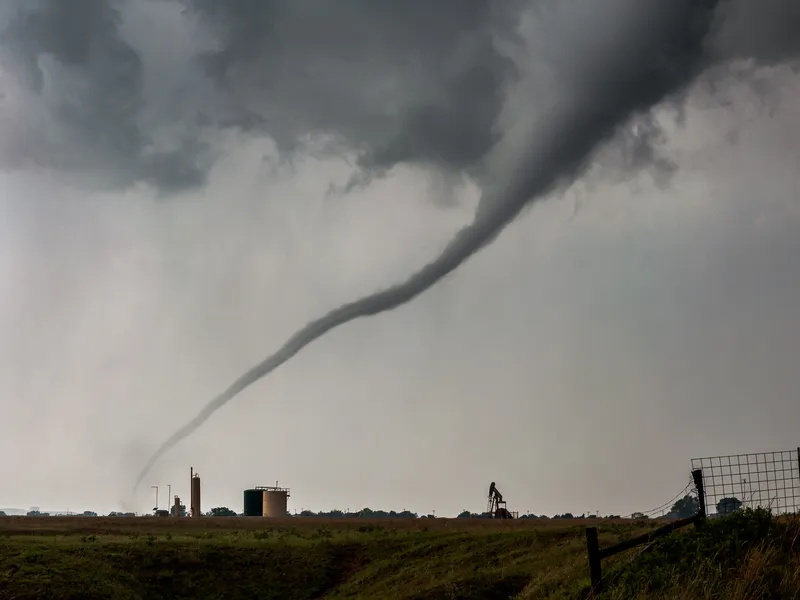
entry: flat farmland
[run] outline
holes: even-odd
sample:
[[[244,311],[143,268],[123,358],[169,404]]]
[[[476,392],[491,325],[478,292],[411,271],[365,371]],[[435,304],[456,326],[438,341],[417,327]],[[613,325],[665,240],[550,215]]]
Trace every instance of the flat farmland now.
[[[278,599],[351,598],[409,599],[438,598],[545,598],[556,592],[572,597],[588,584],[584,524],[598,520],[380,519],[328,519],[297,517],[270,519],[254,517],[183,518],[151,517],[67,517],[0,517],[0,599],[69,598],[231,598],[273,598]],[[603,539],[609,543],[655,526],[651,523],[602,523]]]
[[[588,519],[518,519],[508,520],[486,519],[425,518],[421,519],[385,519],[290,517],[280,519],[253,517],[211,517],[189,518],[149,517],[98,517],[64,516],[38,517],[11,516],[0,518],[0,535],[89,534],[126,534],[135,532],[147,534],[223,532],[277,530],[315,531],[322,528],[340,531],[357,530],[361,528],[378,528],[395,531],[444,532],[486,531],[493,532],[551,529],[561,530],[592,525],[614,525],[627,528],[645,528],[661,521],[639,522],[624,519],[614,520]]]
[[[278,599],[482,600],[585,599],[589,594],[585,525],[598,525],[601,549],[661,525],[658,521],[426,519],[211,518],[103,517],[0,517],[0,600],[187,599],[201,600]],[[635,598],[749,600],[753,598],[800,598],[799,523],[746,512],[738,517],[710,521],[701,528],[688,527],[643,550],[638,548],[603,560],[603,572],[621,575],[601,597],[613,600]]]

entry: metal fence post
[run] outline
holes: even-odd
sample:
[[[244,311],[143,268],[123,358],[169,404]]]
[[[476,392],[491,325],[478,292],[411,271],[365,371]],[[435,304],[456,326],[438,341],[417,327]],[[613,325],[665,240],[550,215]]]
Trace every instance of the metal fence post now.
[[[596,527],[587,527],[586,532],[588,556],[590,573],[591,584],[593,591],[599,591],[600,584],[602,577],[600,551],[599,547],[598,532]]]

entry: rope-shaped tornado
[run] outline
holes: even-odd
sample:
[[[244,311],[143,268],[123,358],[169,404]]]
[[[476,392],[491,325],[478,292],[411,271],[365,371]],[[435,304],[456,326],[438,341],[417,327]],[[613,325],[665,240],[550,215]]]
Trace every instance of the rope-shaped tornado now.
[[[502,184],[484,192],[474,221],[459,232],[440,255],[404,282],[342,306],[309,323],[292,336],[278,351],[246,372],[164,442],[146,463],[136,481],[135,488],[158,459],[199,427],[240,392],[271,372],[328,331],[355,319],[375,315],[409,302],[455,269],[495,237],[530,203],[544,196],[562,182],[575,180],[591,153],[635,113],[647,110],[691,81],[698,72],[702,46],[717,0],[652,0],[632,3],[623,30],[601,36],[602,50],[592,57],[591,65],[572,82],[565,101],[553,107],[546,117],[513,132],[517,138],[527,140],[527,145],[510,163]],[[501,143],[499,150],[508,151]]]

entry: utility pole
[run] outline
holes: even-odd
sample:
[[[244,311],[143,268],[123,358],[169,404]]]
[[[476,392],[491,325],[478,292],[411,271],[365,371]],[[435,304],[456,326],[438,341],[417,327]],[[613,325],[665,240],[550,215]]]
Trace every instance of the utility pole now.
[[[159,486],[155,485],[156,486],[151,486],[151,489],[155,489],[155,506],[154,511],[158,511],[158,496]]]
[[[173,503],[173,498],[171,492],[171,484],[168,484],[168,506],[172,507],[171,506],[172,501]]]

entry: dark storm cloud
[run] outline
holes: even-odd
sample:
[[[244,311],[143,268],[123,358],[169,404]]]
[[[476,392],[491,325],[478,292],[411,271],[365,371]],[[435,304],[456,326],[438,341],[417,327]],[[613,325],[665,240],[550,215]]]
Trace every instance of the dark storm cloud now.
[[[503,102],[505,86],[514,76],[512,60],[500,54],[493,43],[493,32],[512,39],[519,2],[494,2],[490,0],[342,0],[335,2],[315,0],[237,0],[225,3],[214,0],[184,0],[188,7],[220,42],[218,48],[202,56],[209,74],[223,90],[244,100],[247,107],[264,118],[262,124],[284,152],[291,152],[306,135],[330,136],[332,143],[357,151],[359,165],[370,172],[380,172],[402,162],[432,165],[445,170],[461,170],[475,164],[498,138],[493,124]]]
[[[199,154],[196,141],[180,144],[177,149],[159,150],[140,128],[137,120],[143,105],[142,90],[143,64],[137,52],[120,37],[120,14],[115,2],[103,0],[12,0],[3,7],[1,37],[3,65],[29,95],[21,103],[38,102],[46,120],[33,123],[12,117],[20,128],[6,133],[6,153],[17,164],[32,163],[41,167],[90,173],[110,186],[127,186],[140,180],[149,183],[166,192],[202,184],[203,174],[196,163]],[[22,124],[35,126],[36,136]]]
[[[772,64],[800,60],[800,3],[796,0],[728,0],[720,5],[715,26],[716,31],[711,41],[709,51],[714,60],[738,59],[752,59],[761,64]]]
[[[400,162],[422,165],[453,173],[468,172],[483,182],[481,160],[501,136],[497,121],[508,91],[518,77],[517,66],[509,56],[509,46],[521,48],[518,28],[521,14],[531,8],[544,13],[556,6],[535,0],[496,2],[489,0],[341,0],[333,3],[322,0],[180,0],[204,27],[214,47],[200,57],[207,74],[243,113],[238,126],[273,137],[282,153],[290,155],[311,139],[326,138],[325,152],[356,152],[358,167],[345,189],[367,183]],[[717,7],[712,35],[706,41],[704,67],[734,58],[752,57],[765,62],[780,62],[797,57],[800,3],[793,0],[725,0]],[[650,168],[668,176],[676,167],[660,152],[665,139],[655,120],[641,114],[631,126],[618,128],[622,168],[632,171]],[[531,58],[546,64],[566,44],[580,45],[580,26],[562,39],[550,39],[544,55]],[[616,2],[606,2],[597,13],[597,19],[613,18]]]
[[[518,40],[519,17],[524,8],[550,6],[547,2],[474,0],[338,0],[168,0],[136,3],[137,10],[157,10],[168,5],[185,9],[181,27],[199,27],[193,61],[162,61],[170,67],[142,62],[142,46],[148,35],[137,35],[138,47],[123,36],[121,10],[132,5],[129,0],[9,0],[0,7],[0,47],[4,70],[13,74],[27,95],[19,98],[4,135],[2,161],[6,168],[30,165],[91,175],[114,187],[146,182],[166,193],[202,185],[215,157],[209,147],[215,131],[232,128],[272,137],[285,157],[298,150],[357,155],[357,169],[348,185],[360,185],[402,163],[431,167],[452,174],[467,172],[483,181],[480,161],[501,136],[496,119],[519,72],[508,51]],[[728,0],[720,3],[706,51],[706,66],[731,59],[748,57],[769,65],[800,57],[800,4],[794,0]],[[658,152],[663,137],[651,122],[634,129],[621,129],[620,146],[629,169],[653,166],[665,172],[675,167]],[[152,111],[142,85],[149,68],[159,71],[163,105]],[[200,65],[207,80],[188,83],[182,75]],[[616,8],[612,1],[597,16],[606,19]],[[580,40],[569,36],[554,43],[580,45]],[[549,55],[530,59],[548,62]]]

